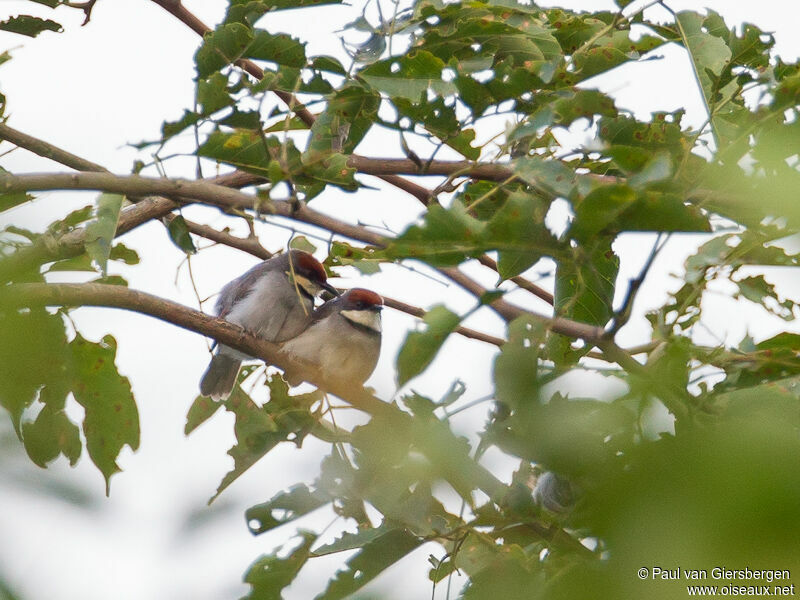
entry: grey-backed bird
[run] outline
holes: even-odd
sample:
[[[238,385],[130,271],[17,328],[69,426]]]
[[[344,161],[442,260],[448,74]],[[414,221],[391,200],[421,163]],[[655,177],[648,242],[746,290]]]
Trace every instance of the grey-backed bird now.
[[[282,349],[292,357],[307,362],[329,381],[360,385],[369,378],[377,363],[381,345],[381,311],[384,301],[378,294],[366,289],[354,288],[320,306],[314,313],[312,321],[302,333],[282,344]],[[303,381],[302,373],[286,373],[289,384],[296,385]]]
[[[323,289],[339,294],[328,282],[324,268],[311,254],[298,250],[292,250],[266,260],[230,282],[222,289],[216,304],[216,315],[242,327],[250,332],[271,342],[281,342],[296,336],[308,326],[314,315],[314,299]],[[200,383],[200,393],[216,400],[228,398],[233,388],[241,363],[247,356],[225,345],[219,345]]]

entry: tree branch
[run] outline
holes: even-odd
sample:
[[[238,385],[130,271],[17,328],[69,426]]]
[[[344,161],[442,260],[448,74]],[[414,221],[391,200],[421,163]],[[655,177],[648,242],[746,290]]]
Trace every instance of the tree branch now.
[[[7,306],[29,307],[34,306],[102,306],[124,309],[151,316],[180,327],[215,339],[219,342],[284,369],[301,374],[306,381],[341,398],[356,408],[376,417],[386,419],[389,423],[408,418],[396,405],[384,402],[360,386],[353,386],[351,382],[344,382],[328,379],[323,373],[309,365],[291,358],[281,351],[278,345],[268,342],[249,333],[236,325],[173,302],[121,286],[102,284],[57,284],[25,283],[0,287],[0,302]],[[452,456],[452,477],[459,483],[474,484],[496,502],[501,502],[509,489],[481,465],[467,457]]]
[[[316,225],[349,238],[380,246],[386,245],[386,238],[358,226],[352,225],[322,214],[302,205],[298,209],[290,202],[261,202],[257,197],[211,182],[158,178],[148,178],[135,175],[119,176],[108,173],[73,173],[61,174],[0,175],[0,190],[9,192],[20,191],[61,189],[100,190],[124,194],[173,196],[184,201],[200,200],[212,205],[224,208],[252,209],[268,214],[279,215]],[[558,333],[592,343],[603,338],[603,329],[563,318],[550,318],[530,312],[498,298],[489,305],[507,321],[526,315],[541,321]],[[488,291],[456,268],[443,268],[439,271],[479,299]],[[151,202],[151,210],[146,214],[151,218],[161,210],[163,216],[176,207],[176,203],[158,197]],[[3,261],[0,261],[0,276],[3,276]],[[75,235],[82,241],[85,234]]]
[[[0,140],[5,140],[17,146],[25,149],[40,156],[54,161],[79,171],[107,171],[104,167],[75,155],[37,138],[14,129],[4,123],[0,123]]]
[[[230,247],[241,250],[263,260],[270,258],[273,254],[262,246],[256,238],[242,238],[223,231],[219,231],[207,225],[198,224],[185,219],[187,227],[190,232],[205,238]],[[393,309],[422,319],[426,313],[425,309],[383,295],[384,304]],[[491,344],[499,347],[506,343],[503,339],[468,328],[459,325],[454,331],[462,336]]]
[[[536,285],[524,278],[519,276],[516,276],[509,279],[515,284],[543,300],[552,306],[554,303],[554,297],[552,293]],[[483,255],[477,259],[481,264],[488,267],[496,272],[498,271],[497,263],[487,255]]]
[[[182,5],[180,1],[172,0],[151,0],[166,10],[202,37],[212,30],[192,13]],[[431,191],[419,185],[392,174],[376,175],[394,186],[414,196],[426,206],[432,197]],[[296,115],[310,128],[317,119],[293,94],[279,90],[272,90],[275,95]],[[264,70],[255,63],[247,59],[239,59],[234,63],[259,81],[264,78]]]

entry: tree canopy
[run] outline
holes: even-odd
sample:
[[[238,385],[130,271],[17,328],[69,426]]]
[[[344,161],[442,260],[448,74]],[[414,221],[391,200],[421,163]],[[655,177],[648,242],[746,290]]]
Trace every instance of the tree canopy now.
[[[800,219],[800,65],[774,55],[774,37],[750,24],[733,26],[713,11],[671,11],[668,1],[643,4],[617,0],[617,10],[583,12],[509,0],[371,2],[342,35],[348,58],[308,54],[301,22],[336,0],[228,0],[224,18],[212,30],[176,0],[151,0],[196,33],[196,103],[163,125],[159,140],[131,140],[143,152],[128,173],[117,173],[9,126],[4,111],[0,139],[62,165],[48,174],[0,171],[0,212],[28,203],[55,202],[50,190],[97,190],[97,201],[34,232],[9,223],[0,235],[0,401],[31,461],[43,467],[62,455],[73,465],[85,450],[109,486],[122,448],[140,446],[139,414],[130,383],[116,365],[117,342],[111,333],[96,341],[83,336],[68,316],[72,306],[104,306],[139,312],[219,341],[284,369],[295,364],[278,347],[201,311],[134,288],[108,270],[109,261],[138,264],[138,252],[117,239],[139,226],[161,227],[180,253],[193,256],[202,238],[265,259],[284,249],[258,232],[275,217],[327,231],[327,245],[296,235],[290,245],[316,252],[331,275],[358,273],[365,281],[389,265],[410,265],[462,288],[474,298],[474,308],[461,314],[434,297],[418,297],[414,305],[386,297],[388,307],[420,318],[395,357],[397,396],[386,397],[309,374],[308,389],[292,390],[278,371],[254,364],[243,369],[233,395],[222,403],[198,396],[187,413],[186,435],[223,409],[235,415],[233,467],[220,483],[214,498],[279,444],[316,438],[326,444],[314,482],[301,482],[272,498],[255,498],[245,518],[255,536],[284,526],[288,543],[247,566],[248,599],[277,598],[316,557],[353,550],[316,598],[326,600],[349,597],[423,544],[436,542],[428,575],[435,596],[455,571],[467,576],[462,598],[674,598],[678,584],[635,575],[641,567],[800,569],[796,549],[800,528],[800,366],[799,299],[788,297],[774,278],[797,278]],[[668,45],[682,48],[691,68],[674,85],[701,95],[708,119],[698,128],[685,124],[682,110],[641,117],[596,86],[597,78],[632,63],[655,60]],[[470,407],[457,371],[440,375],[454,385],[439,399],[406,385],[426,371],[451,335],[497,347],[486,420],[465,437],[450,426],[451,416]],[[618,335],[632,318],[634,303],[666,241],[689,233],[706,235],[661,305],[647,312],[650,336],[631,348]],[[371,189],[376,179],[416,199],[422,212],[399,232],[378,229],[316,208],[331,194]],[[696,334],[712,292],[748,302],[784,322],[782,331],[761,339],[746,336],[736,345],[702,343]],[[320,545],[320,531],[292,530],[295,521],[326,504],[357,530]],[[558,388],[565,375],[600,373],[624,390],[612,398],[572,395]],[[622,278],[616,241],[632,232],[651,232],[639,275]],[[30,37],[67,31],[53,19],[20,14],[0,22],[0,29]],[[192,138],[197,178],[166,177],[176,142]],[[226,222],[247,222],[249,237],[183,215],[193,205],[215,206]],[[503,336],[464,324],[476,311],[493,312],[507,324]],[[491,470],[481,458],[491,449],[517,465],[510,480]],[[383,157],[362,155],[363,141],[379,133],[394,142]],[[284,9],[297,12],[297,30],[273,31],[269,17]],[[54,9],[83,10],[89,28],[95,2],[33,1]],[[367,416],[351,428],[335,416],[345,405]],[[550,311],[531,310],[509,295],[537,297]],[[493,273],[497,284],[487,287],[471,274],[478,267]],[[84,408],[82,423],[67,416],[69,402]],[[577,147],[563,142],[577,131],[589,140]],[[559,211],[566,215],[562,229],[551,225]],[[540,270],[552,270],[552,279],[537,280]]]

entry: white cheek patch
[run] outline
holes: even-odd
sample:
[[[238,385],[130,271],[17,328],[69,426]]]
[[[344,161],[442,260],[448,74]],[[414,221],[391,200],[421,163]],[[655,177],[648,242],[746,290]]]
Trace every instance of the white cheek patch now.
[[[350,321],[373,330],[377,332],[381,332],[381,317],[379,311],[367,310],[341,310],[341,315]]]

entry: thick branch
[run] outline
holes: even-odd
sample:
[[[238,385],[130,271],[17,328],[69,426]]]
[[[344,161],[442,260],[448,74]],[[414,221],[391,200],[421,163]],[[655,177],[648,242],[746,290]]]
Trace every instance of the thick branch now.
[[[21,191],[63,189],[102,190],[125,194],[149,195],[156,194],[180,198],[187,197],[225,208],[253,209],[269,214],[280,215],[313,224],[347,237],[379,246],[385,245],[387,240],[381,236],[358,226],[352,225],[314,211],[306,206],[295,207],[288,202],[262,203],[255,196],[213,183],[134,176],[118,176],[107,173],[75,173],[71,174],[51,174],[7,175],[0,176],[0,191]],[[579,338],[592,343],[602,338],[603,332],[601,328],[561,318],[552,319],[530,312],[499,299],[490,304],[507,322],[525,314],[542,321],[555,332],[574,338]],[[456,268],[442,268],[441,272],[478,298],[488,291]],[[177,206],[156,198],[149,218],[153,218],[152,213],[164,208],[164,215]],[[0,277],[4,273],[0,262]]]
[[[304,363],[292,359],[280,351],[279,346],[252,335],[240,327],[223,320],[168,300],[122,286],[102,284],[56,284],[24,283],[0,288],[0,297],[5,305],[28,306],[101,306],[124,309],[147,315],[214,339],[221,343],[263,360],[269,364],[274,364],[302,375],[311,383],[344,399],[357,408],[374,415],[387,414],[393,411],[390,405],[379,400],[364,390],[354,390],[352,385],[343,386],[339,383],[326,380],[324,376]]]
[[[385,403],[362,387],[346,382],[330,380],[321,372],[302,362],[294,360],[282,352],[278,346],[255,336],[235,325],[179,304],[125,287],[102,284],[51,284],[31,283],[0,287],[0,299],[4,304],[22,307],[39,306],[103,306],[124,309],[147,315],[215,339],[221,343],[280,367],[303,375],[306,381],[341,398],[358,409],[391,422],[408,418],[393,404]],[[466,457],[450,457],[454,463],[453,477],[474,483],[496,502],[501,501],[507,491],[506,486],[479,464]]]

